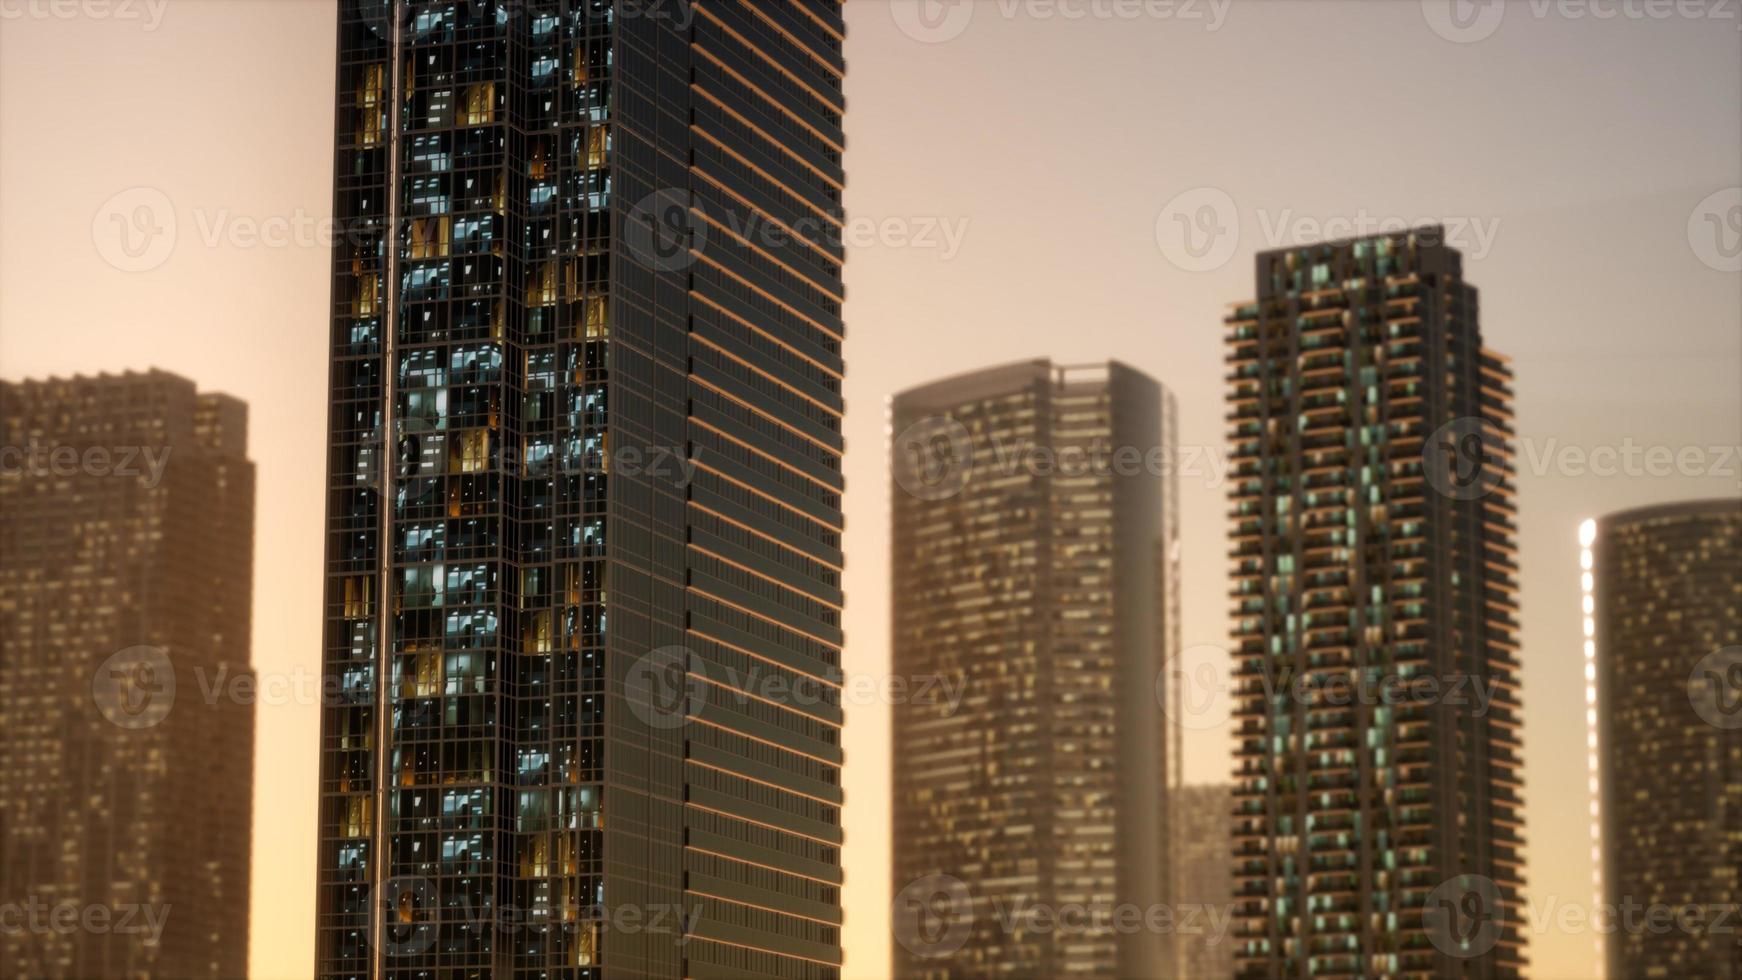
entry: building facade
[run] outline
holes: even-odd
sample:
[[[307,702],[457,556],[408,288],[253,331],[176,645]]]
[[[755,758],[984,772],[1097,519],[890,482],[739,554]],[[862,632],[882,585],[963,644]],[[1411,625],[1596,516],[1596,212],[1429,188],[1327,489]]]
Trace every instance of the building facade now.
[[[334,252],[325,657],[333,701],[323,709],[316,976],[327,978],[837,977],[840,964],[841,722],[842,10],[829,2],[526,0],[342,0],[339,6],[334,210],[343,233]]]
[[[1181,980],[1230,980],[1233,976],[1231,829],[1232,787],[1227,784],[1172,785],[1169,794],[1171,817],[1167,830],[1171,848],[1178,933],[1175,940],[1175,976]]]
[[[1595,682],[1595,740],[1600,759],[1602,903],[1622,917],[1603,936],[1609,977],[1742,979],[1742,945],[1732,919],[1742,899],[1742,567],[1742,499],[1730,498],[1647,507],[1614,514],[1596,520],[1586,571],[1592,632],[1587,636]],[[1651,928],[1645,909],[1676,910],[1675,928]],[[1683,917],[1690,906],[1703,910],[1696,918]]]
[[[252,699],[224,694],[252,691],[249,666],[255,475],[246,453],[246,405],[231,397],[199,393],[190,380],[156,372],[0,384],[0,746],[0,906],[8,913],[0,935],[0,977],[233,978],[247,974],[254,725]]]
[[[1257,300],[1236,304],[1226,321],[1231,478],[1236,752],[1233,843],[1238,977],[1515,977],[1524,967],[1519,913],[1523,885],[1515,535],[1511,457],[1511,374],[1503,357],[1483,347],[1476,293],[1436,227],[1406,233],[1269,251],[1257,256]]]
[[[1050,911],[1079,909],[1103,917],[1125,905],[1141,915],[1165,902],[1165,782],[1167,739],[1162,711],[1170,594],[1177,594],[1177,523],[1164,455],[1172,448],[1173,408],[1160,385],[1120,363],[1067,368],[1036,360],[980,371],[904,392],[892,401],[893,671],[913,695],[896,701],[893,710],[894,974],[902,978],[1115,976],[1142,979],[1167,975],[1165,937],[1151,929],[1123,930],[1076,920],[1049,925]]]

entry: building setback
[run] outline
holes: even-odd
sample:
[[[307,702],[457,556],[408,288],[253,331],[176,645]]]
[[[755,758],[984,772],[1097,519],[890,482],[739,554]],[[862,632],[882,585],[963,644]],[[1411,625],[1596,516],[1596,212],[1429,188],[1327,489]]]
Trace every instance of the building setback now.
[[[1742,946],[1729,919],[1742,901],[1742,667],[1742,500],[1731,498],[1653,506],[1612,514],[1596,521],[1587,572],[1596,686],[1596,741],[1601,755],[1601,847],[1604,906],[1625,917],[1603,936],[1609,978],[1742,978]],[[1691,905],[1705,910],[1674,928],[1648,928],[1644,910],[1655,906],[1681,915]]]
[[[1176,591],[1174,495],[1156,455],[1172,448],[1173,408],[1158,383],[1119,363],[1064,368],[1036,360],[979,371],[907,391],[892,400],[893,673],[917,693],[893,704],[894,973],[899,978],[1051,977],[1094,975],[1145,978],[1167,975],[1165,938],[1159,931],[1032,927],[1010,919],[1032,909],[1134,910],[1140,917],[1165,902],[1165,734],[1159,681],[1169,640],[1163,613]]]
[[[0,935],[0,977],[233,978],[247,974],[254,725],[253,704],[223,691],[252,691],[249,667],[255,472],[246,455],[246,405],[229,396],[199,393],[189,380],[155,372],[0,384],[0,751],[0,903],[9,913]]]
[[[1522,816],[1510,372],[1503,357],[1483,347],[1476,293],[1438,227],[1258,254],[1255,301],[1237,303],[1226,321],[1229,427],[1234,457],[1231,491],[1236,749],[1233,841],[1237,976],[1255,978],[1351,976],[1507,978],[1522,971]]]
[[[842,11],[837,3],[711,0],[683,3],[344,1],[339,3],[333,289],[324,673],[340,695],[322,713],[316,976],[325,978],[837,977],[841,961],[841,433]]]

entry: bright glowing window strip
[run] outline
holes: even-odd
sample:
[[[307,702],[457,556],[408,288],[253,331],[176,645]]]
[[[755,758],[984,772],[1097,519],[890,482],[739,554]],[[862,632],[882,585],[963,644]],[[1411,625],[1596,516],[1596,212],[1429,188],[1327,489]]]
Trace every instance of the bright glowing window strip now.
[[[1599,753],[1596,645],[1595,640],[1594,553],[1597,523],[1588,518],[1579,526],[1582,610],[1582,629],[1586,718],[1586,738],[1592,867],[1593,909],[1601,909],[1603,900],[1603,866],[1600,797],[1600,762]],[[1593,977],[1603,978],[1606,965],[1603,929],[1595,931],[1596,965]]]

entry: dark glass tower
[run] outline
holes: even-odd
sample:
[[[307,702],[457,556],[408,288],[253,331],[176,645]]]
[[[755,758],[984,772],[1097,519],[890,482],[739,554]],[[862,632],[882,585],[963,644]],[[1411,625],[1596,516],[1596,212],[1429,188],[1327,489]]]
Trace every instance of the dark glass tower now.
[[[250,651],[255,469],[246,456],[247,408],[237,398],[200,392],[189,379],[153,372],[0,384],[0,963],[0,977],[232,978],[247,975],[255,722]]]
[[[1596,521],[1589,581],[1601,771],[1601,831],[1604,905],[1631,917],[1603,936],[1611,978],[1695,977],[1742,980],[1742,952],[1732,919],[1742,897],[1742,585],[1742,499],[1719,499],[1648,507],[1613,514]],[[1681,913],[1691,905],[1702,911],[1670,928],[1646,928],[1644,909],[1654,906]]]
[[[1166,901],[1164,666],[1177,602],[1177,498],[1170,481],[1175,416],[1170,396],[1155,381],[1119,363],[1070,367],[1037,360],[978,371],[904,392],[893,400],[892,603],[893,671],[915,694],[893,704],[894,973],[900,979],[1101,976],[1147,980],[1168,974],[1166,939],[1157,929],[1081,928],[1010,928],[1009,915],[1036,908],[1142,920]]]
[[[1238,304],[1227,320],[1230,433],[1234,452],[1231,497],[1237,750],[1233,832],[1237,975],[1251,978],[1366,976],[1491,978],[1518,976],[1524,963],[1521,938],[1522,832],[1510,372],[1503,358],[1482,346],[1476,294],[1437,227],[1413,232],[1263,252],[1257,258],[1257,301]]]
[[[842,12],[836,3],[340,0],[334,208],[345,234],[334,253],[325,664],[336,697],[323,713],[316,973],[321,977],[750,977],[835,978],[840,965],[841,375]]]

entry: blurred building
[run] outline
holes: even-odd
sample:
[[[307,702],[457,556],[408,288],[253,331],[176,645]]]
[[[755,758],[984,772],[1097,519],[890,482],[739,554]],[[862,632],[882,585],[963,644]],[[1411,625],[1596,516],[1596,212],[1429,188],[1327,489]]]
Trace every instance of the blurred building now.
[[[333,251],[324,675],[340,696],[322,712],[315,975],[321,978],[837,977],[841,961],[842,416],[843,12],[837,3],[558,3],[343,0],[338,2],[334,212],[344,233]]]
[[[1586,526],[1587,655],[1594,665],[1594,740],[1602,762],[1598,773],[1603,904],[1622,916],[1603,937],[1610,978],[1742,978],[1742,924],[1734,921],[1742,900],[1742,499],[1729,498],[1653,506],[1608,515]],[[1663,913],[1648,921],[1645,910],[1654,906],[1676,914],[1672,927],[1662,929]],[[1704,909],[1697,920],[1680,916],[1689,905]]]
[[[1483,346],[1476,291],[1463,277],[1461,256],[1433,229],[1262,252],[1256,259],[1256,300],[1236,304],[1226,321],[1231,478],[1236,750],[1233,833],[1237,976],[1254,978],[1322,976],[1518,977],[1522,969],[1523,818],[1510,371],[1504,358]]]
[[[189,380],[156,372],[0,384],[0,693],[0,908],[8,914],[0,933],[0,977],[236,978],[247,970],[254,722],[249,664],[255,473],[246,455],[246,407],[233,397],[199,393]]]
[[[1228,784],[1176,785],[1169,790],[1170,819],[1166,834],[1172,848],[1177,931],[1174,943],[1176,966],[1175,976],[1183,980],[1231,980],[1233,972],[1231,829],[1232,787]]]
[[[1034,360],[961,375],[905,392],[892,400],[893,674],[907,689],[893,705],[895,972],[896,977],[1162,977],[1168,970],[1164,935],[1143,918],[1166,903],[1164,666],[1178,587],[1171,399],[1156,382],[1119,363],[1065,367]],[[1099,928],[1051,915],[1112,915],[1123,908],[1139,925]]]

